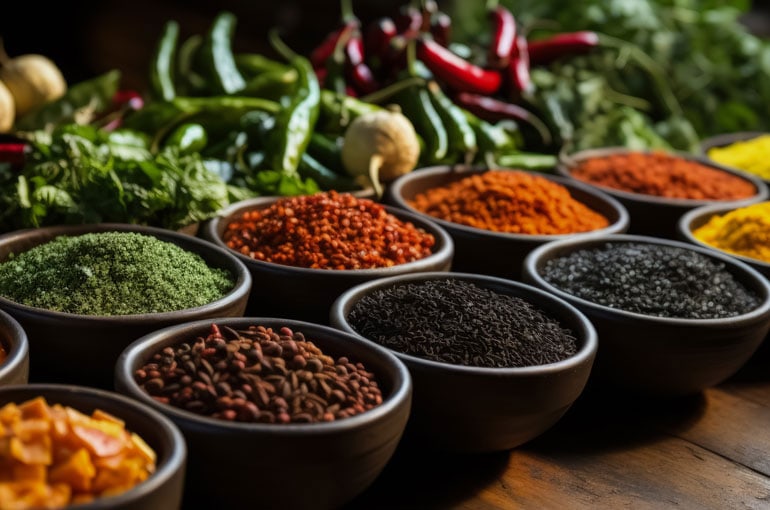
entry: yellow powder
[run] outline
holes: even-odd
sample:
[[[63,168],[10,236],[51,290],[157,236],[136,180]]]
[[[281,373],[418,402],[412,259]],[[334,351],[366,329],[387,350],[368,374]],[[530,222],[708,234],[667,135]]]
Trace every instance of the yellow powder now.
[[[741,170],[758,176],[764,179],[770,179],[770,135],[763,135],[752,139],[738,142],[722,147],[716,147],[709,150],[707,154],[709,158],[719,164]]]
[[[715,215],[703,226],[693,231],[694,237],[702,242],[724,251],[770,263],[770,202],[764,202],[736,209],[723,215]]]

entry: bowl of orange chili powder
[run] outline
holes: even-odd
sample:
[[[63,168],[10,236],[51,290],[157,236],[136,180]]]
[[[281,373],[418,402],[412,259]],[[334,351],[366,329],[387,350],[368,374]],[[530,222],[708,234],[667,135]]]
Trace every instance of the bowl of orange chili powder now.
[[[393,181],[385,192],[385,202],[435,222],[450,233],[455,244],[453,271],[482,274],[519,280],[524,259],[533,248],[554,240],[576,236],[622,233],[627,229],[629,219],[627,211],[619,202],[603,192],[561,176],[510,169],[495,169],[461,166],[436,166],[416,170]]]
[[[731,205],[761,201],[769,196],[768,186],[759,178],[718,164],[703,157],[659,150],[636,150],[614,147],[581,151],[564,157],[557,167],[557,172],[578,181],[586,183],[611,195],[625,206],[631,216],[628,233],[674,239],[678,237],[677,223],[682,215],[697,207],[714,204]]]

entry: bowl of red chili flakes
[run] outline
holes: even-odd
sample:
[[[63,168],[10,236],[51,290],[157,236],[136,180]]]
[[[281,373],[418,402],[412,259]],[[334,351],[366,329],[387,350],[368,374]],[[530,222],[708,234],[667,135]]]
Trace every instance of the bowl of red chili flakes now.
[[[436,223],[450,234],[456,246],[452,271],[482,274],[519,280],[524,259],[536,247],[557,239],[626,232],[629,214],[619,202],[603,192],[561,176],[515,169],[441,165],[423,168],[401,176],[390,184],[385,194],[385,202]]]
[[[751,203],[765,200],[770,194],[767,185],[759,178],[716,163],[704,157],[674,151],[652,150],[635,150],[619,147],[611,147],[586,150],[563,156],[556,169],[560,174],[599,189],[612,196],[625,206],[630,216],[629,234],[644,235],[678,240],[678,223],[681,216],[696,207],[715,204],[734,205]]]
[[[246,314],[281,317],[324,324],[328,322],[329,310],[336,297],[354,285],[385,276],[428,271],[450,271],[455,246],[449,234],[435,223],[408,212],[348,193],[329,191],[308,195],[289,197],[259,197],[235,203],[202,226],[202,236],[217,245],[228,249],[246,265],[252,275],[253,283]]]

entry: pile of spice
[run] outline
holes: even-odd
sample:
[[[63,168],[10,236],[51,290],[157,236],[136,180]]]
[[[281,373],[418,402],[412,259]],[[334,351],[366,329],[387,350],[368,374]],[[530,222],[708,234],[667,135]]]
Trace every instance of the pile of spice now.
[[[755,175],[766,180],[770,180],[770,134],[755,137],[749,140],[740,141],[721,147],[715,147],[708,150],[707,154],[710,159],[720,164],[741,170]]]
[[[664,245],[627,242],[609,242],[601,246],[576,251],[564,256],[548,260],[542,269],[542,277],[557,288],[593,303],[641,314],[663,317],[694,319],[708,319],[732,317],[749,312],[759,306],[759,298],[735,279],[722,263],[692,250]]]
[[[411,262],[431,255],[435,240],[433,235],[387,212],[384,206],[368,199],[360,199],[351,194],[331,191],[310,195],[282,198],[264,209],[247,211],[227,226],[222,239],[231,249],[257,260],[304,268],[349,270],[387,267]]]
[[[770,202],[760,203],[738,208],[724,214],[712,216],[706,223],[692,232],[694,237],[704,243],[726,252],[751,258],[770,264]]]
[[[395,351],[434,361],[460,365],[499,368],[534,366],[561,361],[575,354],[577,350],[575,337],[556,320],[523,299],[493,291],[463,280],[448,278],[401,284],[375,290],[358,300],[348,313],[347,320],[353,329],[363,336]]]
[[[443,220],[481,229],[506,233],[541,235],[564,234],[589,231],[607,227],[609,222],[606,217],[573,198],[567,188],[544,177],[516,171],[491,170],[469,176],[444,186],[435,187],[418,194],[407,203],[417,210]]]
[[[156,470],[156,453],[142,438],[126,429],[123,420],[97,409],[89,416],[71,407],[66,407],[59,404],[49,405],[44,397],[39,397],[20,404],[10,403],[0,408],[0,427],[5,447],[0,450],[0,509],[53,509],[88,503],[100,498],[117,495],[126,491],[148,478]]]
[[[756,195],[757,190],[752,183],[728,172],[711,167],[674,155],[659,151],[655,151],[648,153],[631,151],[626,153],[621,153],[581,160],[571,170],[571,174],[574,178],[594,184],[623,191],[668,198],[710,200],[732,200],[746,198]]]
[[[0,265],[0,295],[22,304],[54,311],[88,315],[121,315],[166,312],[201,306],[221,298],[234,287],[234,279],[227,270],[209,267],[198,254],[187,251],[176,245],[151,236],[130,232],[104,232],[72,236],[61,236],[12,257]]]
[[[361,413],[383,403],[382,395],[374,375],[360,363],[355,363],[345,357],[335,359],[325,354],[300,332],[283,327],[279,331],[256,325],[238,331],[212,324],[209,335],[180,343],[154,354],[150,361],[135,372],[135,379],[142,389],[158,401],[201,415],[231,421],[287,424],[334,421]]]

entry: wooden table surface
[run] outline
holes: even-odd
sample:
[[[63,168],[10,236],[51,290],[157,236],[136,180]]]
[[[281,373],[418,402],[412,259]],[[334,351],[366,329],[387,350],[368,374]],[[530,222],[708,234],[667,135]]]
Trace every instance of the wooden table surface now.
[[[669,400],[632,398],[627,395],[611,394],[589,387],[561,420],[543,435],[511,451],[479,455],[467,455],[430,453],[402,442],[394,457],[371,487],[347,506],[345,510],[372,509],[623,509],[770,509],[770,347],[766,342],[741,371],[724,383],[693,396]]]

